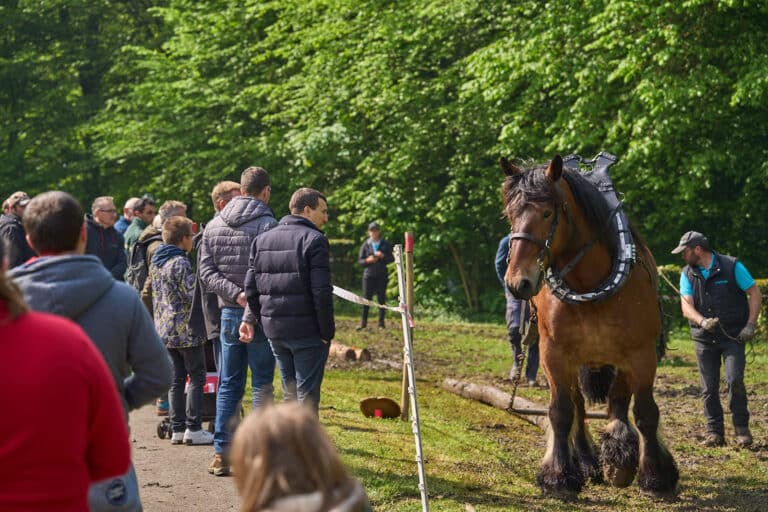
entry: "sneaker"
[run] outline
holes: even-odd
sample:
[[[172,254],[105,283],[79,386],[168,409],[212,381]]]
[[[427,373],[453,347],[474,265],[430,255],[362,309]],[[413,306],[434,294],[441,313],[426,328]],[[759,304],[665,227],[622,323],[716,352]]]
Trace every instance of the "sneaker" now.
[[[528,380],[528,386],[534,388],[539,387],[539,386],[538,382],[534,379],[530,379],[532,380]]]
[[[725,445],[725,441],[723,435],[717,433],[709,432],[705,435],[701,444],[708,447],[719,447]]]
[[[213,444],[214,435],[204,429],[193,431],[187,429],[183,434],[183,442],[187,445],[208,445]]]
[[[158,398],[156,402],[156,412],[157,416],[168,416],[169,412],[169,404],[167,399]]]
[[[184,443],[184,432],[174,432],[172,435],[171,440],[171,444],[176,445],[180,445]]]
[[[214,454],[214,458],[208,468],[208,472],[216,476],[225,476],[229,475],[230,470],[228,462],[222,454]]]
[[[744,448],[750,446],[753,442],[753,438],[750,431],[748,427],[735,427],[735,442],[738,447]]]
[[[355,331],[360,331],[366,328],[366,326],[364,325],[360,325],[355,328]]]

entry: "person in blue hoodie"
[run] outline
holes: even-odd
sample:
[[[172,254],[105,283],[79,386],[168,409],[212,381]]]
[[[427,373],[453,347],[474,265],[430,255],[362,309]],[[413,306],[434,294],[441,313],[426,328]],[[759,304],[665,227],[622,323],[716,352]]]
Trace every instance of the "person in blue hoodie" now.
[[[124,283],[116,281],[96,256],[84,254],[87,240],[83,208],[74,197],[62,191],[49,191],[34,197],[28,204],[23,221],[26,232],[34,250],[41,256],[13,269],[8,275],[21,290],[25,300],[32,310],[60,315],[75,321],[87,333],[101,353],[112,375],[123,406],[126,422],[130,411],[153,401],[169,389],[171,378],[171,363],[149,315],[134,289]],[[89,494],[90,511],[142,511],[135,471],[132,465],[125,475],[92,485]],[[51,397],[56,400],[57,390],[51,389]]]
[[[170,391],[170,416],[172,431],[171,444],[203,445],[213,443],[213,434],[202,429],[201,408],[206,372],[204,347],[205,337],[195,335],[190,326],[195,277],[188,254],[192,247],[193,236],[192,221],[184,216],[173,216],[165,220],[162,229],[162,242],[154,253],[149,278],[153,292],[152,296],[155,325],[170,355],[173,367],[173,379]],[[185,398],[185,387],[187,376],[189,376],[189,388]]]

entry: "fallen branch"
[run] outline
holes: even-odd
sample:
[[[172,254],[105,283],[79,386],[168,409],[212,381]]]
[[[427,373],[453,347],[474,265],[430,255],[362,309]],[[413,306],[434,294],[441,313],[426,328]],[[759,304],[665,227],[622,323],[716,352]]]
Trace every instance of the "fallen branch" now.
[[[512,395],[492,386],[482,385],[450,379],[444,379],[443,388],[454,394],[483,403],[519,416],[524,420],[545,430],[548,426],[548,409],[516,395],[512,404]],[[588,411],[585,417],[603,419],[607,418],[607,414],[602,412]]]

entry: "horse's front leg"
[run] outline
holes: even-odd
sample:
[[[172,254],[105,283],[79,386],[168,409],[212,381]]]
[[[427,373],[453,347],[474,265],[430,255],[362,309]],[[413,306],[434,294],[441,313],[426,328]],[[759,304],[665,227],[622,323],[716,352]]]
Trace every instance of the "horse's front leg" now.
[[[638,434],[630,424],[628,418],[628,412],[630,401],[632,396],[626,371],[618,370],[612,387],[609,393],[608,404],[609,421],[601,435],[601,462],[605,479],[615,487],[625,487],[631,484],[637,472],[638,460]]]
[[[658,438],[659,411],[654,399],[651,384],[638,389],[635,393],[635,404],[633,410],[635,417],[635,421],[642,437],[638,483],[643,490],[663,493],[675,490],[679,477],[679,472],[675,462],[670,452]]]
[[[586,415],[584,397],[582,393],[577,389],[574,395],[575,410],[574,431],[573,439],[575,448],[584,477],[590,479],[595,483],[603,483],[603,477],[596,453],[596,449],[585,421]]]
[[[548,373],[550,388],[550,396],[548,440],[546,452],[537,478],[537,482],[544,492],[556,495],[572,495],[577,493],[582,489],[584,482],[584,476],[571,444],[571,432],[575,415],[575,407],[571,394],[576,385],[576,374],[565,371],[558,372],[550,367]]]

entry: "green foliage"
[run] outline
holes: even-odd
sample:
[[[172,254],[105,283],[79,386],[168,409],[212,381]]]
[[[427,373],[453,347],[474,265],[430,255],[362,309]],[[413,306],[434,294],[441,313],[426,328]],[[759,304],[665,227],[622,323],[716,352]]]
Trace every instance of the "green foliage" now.
[[[764,275],[768,260],[767,226],[768,124],[768,10],[762,2],[704,0],[631,2],[624,0],[552,1],[450,0],[422,1],[338,0],[110,2],[65,2],[49,0],[0,6],[0,177],[4,190],[66,188],[85,200],[101,192],[123,198],[145,192],[190,203],[192,215],[203,221],[212,214],[208,193],[218,179],[235,179],[248,165],[262,165],[274,176],[272,206],[278,216],[286,213],[289,194],[299,186],[313,186],[328,194],[331,210],[328,236],[362,242],[367,222],[379,220],[387,237],[399,243],[405,230],[416,234],[416,297],[423,307],[465,316],[502,309],[492,262],[497,242],[507,228],[500,216],[498,157],[549,159],[553,154],[611,152],[621,157],[612,170],[631,217],[662,264],[677,261],[668,253],[682,232],[692,228],[706,233],[719,251],[739,255],[755,275]]]

